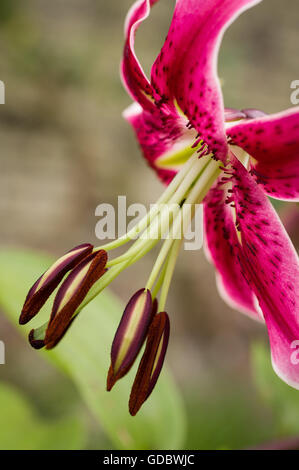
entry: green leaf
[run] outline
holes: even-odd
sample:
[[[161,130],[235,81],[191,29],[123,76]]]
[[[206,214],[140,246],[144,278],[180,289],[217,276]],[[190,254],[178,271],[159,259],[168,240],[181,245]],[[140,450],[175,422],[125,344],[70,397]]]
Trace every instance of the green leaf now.
[[[269,404],[278,422],[281,431],[288,434],[297,433],[299,432],[299,392],[282,381],[275,373],[272,368],[269,349],[260,343],[255,343],[252,348],[252,366],[254,378],[258,389],[265,402]]]
[[[105,291],[85,307],[73,324],[68,333],[54,350],[48,352],[42,351],[37,352],[57,365],[67,373],[75,383],[84,399],[115,446],[121,449],[178,449],[182,447],[185,435],[185,412],[180,395],[166,367],[163,370],[155,391],[136,417],[130,417],[128,410],[128,401],[130,390],[136,367],[109,392],[105,391],[107,373],[109,365],[111,344],[123,309],[115,297]],[[14,325],[18,325],[18,317],[27,292],[35,280],[53,261],[50,257],[30,252],[16,251],[0,251],[0,305]],[[49,318],[51,302],[30,323],[30,327],[21,327],[21,331],[27,334],[30,329],[40,325]]]
[[[248,383],[242,385],[238,379],[231,377],[228,384],[222,377],[216,377],[212,384],[203,392],[195,394],[194,391],[188,396],[187,402],[188,424],[187,449],[195,449],[197,448],[210,450],[213,449],[244,449],[272,439],[273,438],[272,431],[273,420],[270,413],[265,412],[263,404],[259,398],[253,391],[249,389]]]
[[[59,449],[73,450],[84,446],[85,438],[85,433],[80,423],[77,418],[69,417],[57,421],[41,420],[34,412],[29,404],[17,390],[7,384],[1,383],[0,388],[1,418],[0,441],[0,450],[50,450]]]

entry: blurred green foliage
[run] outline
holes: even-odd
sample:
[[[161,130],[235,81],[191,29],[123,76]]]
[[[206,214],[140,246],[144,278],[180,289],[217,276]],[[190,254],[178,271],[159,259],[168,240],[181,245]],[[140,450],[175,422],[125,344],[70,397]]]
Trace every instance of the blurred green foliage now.
[[[220,379],[218,385],[207,396],[203,393],[194,393],[188,397],[188,421],[189,425],[188,444],[188,449],[243,449],[270,440],[276,436],[272,431],[272,426],[273,422],[271,413],[265,411],[257,393],[253,388],[249,391],[238,383],[224,384]]]
[[[19,0],[1,0],[0,7],[0,25],[4,24],[8,22],[13,18],[16,13],[18,6]]]
[[[252,346],[252,366],[254,378],[258,389],[265,404],[273,414],[277,434],[282,435],[299,435],[299,392],[286,384],[275,374],[272,368],[269,351],[261,344],[257,343]]]
[[[75,417],[64,417],[59,420],[45,420],[38,416],[32,406],[24,397],[21,393],[8,384],[0,383],[1,424],[2,430],[0,433],[0,450],[7,450],[15,449],[22,450],[65,450],[79,449],[84,447],[86,442],[86,432],[81,422]]]
[[[236,383],[225,383],[221,377],[209,392],[202,390],[189,394],[187,402],[188,431],[185,435],[185,413],[181,398],[168,372],[164,371],[156,390],[137,417],[133,418],[128,414],[127,403],[132,373],[120,382],[110,394],[105,391],[105,380],[109,362],[109,348],[121,311],[120,303],[111,294],[104,292],[86,307],[61,343],[53,351],[36,353],[49,360],[72,380],[100,425],[110,439],[112,448],[131,449],[176,449],[180,448],[201,449],[243,448],[282,437],[299,434],[299,401],[298,392],[290,388],[277,377],[272,369],[267,348],[261,344],[255,344],[252,350],[252,375],[256,386],[248,390]],[[5,426],[0,434],[0,448],[79,448],[84,445],[86,434],[85,424],[78,415],[61,414],[59,418],[40,417],[22,393],[3,382],[0,386],[0,397],[2,420]],[[0,252],[0,305],[15,326],[26,292],[35,279],[52,261],[50,257],[30,252],[8,250]],[[38,325],[49,316],[49,305],[32,322],[30,328]],[[26,327],[21,327],[22,333],[26,331]]]
[[[184,408],[179,394],[165,367],[154,393],[136,417],[132,418],[128,411],[128,399],[133,376],[132,372],[115,386],[112,392],[106,392],[106,378],[110,360],[109,351],[123,309],[114,296],[105,291],[85,307],[64,339],[53,351],[41,352],[45,359],[49,359],[72,379],[90,409],[116,448],[129,449],[164,449],[179,448],[183,445],[185,430]],[[53,262],[51,258],[34,253],[8,250],[0,252],[0,305],[7,314],[15,326],[18,322],[18,317],[27,292],[37,276],[43,272]],[[29,330],[49,319],[51,304],[50,301],[30,325]],[[21,327],[22,332],[28,334],[28,328]],[[27,430],[26,425],[23,432]]]

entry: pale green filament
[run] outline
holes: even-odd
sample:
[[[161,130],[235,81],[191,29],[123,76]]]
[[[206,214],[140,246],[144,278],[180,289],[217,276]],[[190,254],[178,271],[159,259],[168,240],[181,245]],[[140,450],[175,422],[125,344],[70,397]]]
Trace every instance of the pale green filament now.
[[[166,269],[167,267],[167,259],[159,275],[159,277],[155,285],[152,290],[152,299],[154,300],[157,296],[160,290],[163,283],[164,278]]]
[[[160,296],[159,303],[159,311],[164,311],[167,298],[171,281],[178,256],[182,241],[181,239],[174,241],[166,264]]]
[[[183,221],[181,216],[182,212],[181,212],[174,221],[172,228],[172,234],[173,238],[165,241],[162,247],[146,285],[148,289],[152,288],[170,250],[172,250],[177,238],[181,239],[183,234]],[[218,162],[210,161],[208,171],[204,172],[198,179],[195,185],[194,185],[184,203],[185,204],[190,204],[195,211],[195,204],[199,204],[202,200],[206,193],[205,188],[210,185],[211,180],[214,181],[216,175],[220,174],[219,166],[221,165]]]
[[[122,262],[130,257],[135,255],[144,245],[149,243],[148,240],[153,241],[151,248],[155,245],[157,241],[165,235],[165,231],[169,229],[169,216],[171,212],[173,221],[180,211],[179,206],[184,198],[186,198],[194,183],[200,179],[201,175],[205,173],[205,169],[214,162],[211,161],[209,155],[196,160],[187,173],[183,181],[166,204],[159,203],[157,211],[150,225],[140,238],[131,248],[127,253],[107,263],[108,268],[109,267]],[[191,204],[195,202],[187,198],[185,202]],[[153,240],[153,234],[156,234],[156,239]],[[102,246],[101,249],[106,248]]]

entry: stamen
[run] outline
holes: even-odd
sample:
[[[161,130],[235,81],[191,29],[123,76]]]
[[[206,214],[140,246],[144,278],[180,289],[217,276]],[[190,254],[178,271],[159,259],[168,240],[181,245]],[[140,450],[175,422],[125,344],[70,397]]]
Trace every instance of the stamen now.
[[[168,316],[166,312],[161,312],[155,316],[150,327],[145,349],[132,388],[129,403],[129,410],[131,415],[135,416],[139,409],[148,398],[153,390],[159,377],[163,364],[167,349],[169,337],[170,326]]]
[[[162,287],[161,290],[159,302],[159,309],[163,311],[164,310],[171,282],[179,252],[181,246],[182,240],[177,240],[173,243],[171,251],[169,255],[165,269]]]
[[[161,288],[162,304],[165,304],[170,281],[170,273],[174,267],[173,263],[177,256],[182,239],[187,218],[190,223],[194,215],[196,204],[201,203],[206,194],[221,172],[221,162],[213,160],[211,155],[206,155],[199,159],[195,151],[194,154],[172,181],[158,201],[144,218],[132,229],[122,237],[101,247],[94,248],[93,254],[103,249],[112,250],[130,242],[140,233],[140,236],[125,253],[107,263],[107,271],[91,286],[83,300],[76,308],[76,315],[95,297],[119,275],[123,270],[132,265],[148,253],[161,239],[166,238],[148,281],[148,286],[154,287],[154,299]],[[45,334],[49,327],[49,322],[30,332],[30,341],[33,347],[40,347],[45,338]],[[186,212],[185,208],[190,206],[190,210]]]
[[[141,289],[133,295],[126,307],[114,338],[111,350],[111,364],[108,375],[107,384],[107,390],[110,391],[117,380],[127,374],[134,362],[144,342],[150,324],[152,319],[152,315],[153,305],[150,291],[146,289]]]

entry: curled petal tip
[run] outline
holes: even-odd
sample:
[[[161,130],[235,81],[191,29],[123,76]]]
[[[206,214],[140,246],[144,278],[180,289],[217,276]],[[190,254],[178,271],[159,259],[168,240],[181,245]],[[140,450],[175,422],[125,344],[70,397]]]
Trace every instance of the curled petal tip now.
[[[105,268],[107,261],[107,253],[103,250],[91,254],[84,259],[75,267],[64,281],[58,291],[54,300],[51,316],[46,332],[45,341],[46,349],[52,349],[62,338],[70,326],[74,319],[77,311],[93,284],[108,270]]]
[[[39,311],[62,280],[66,273],[73,268],[80,262],[90,253],[92,253],[93,245],[87,243],[76,246],[56,261],[34,284],[28,292],[19,320],[19,324],[23,325],[30,321]]]
[[[226,122],[234,121],[246,118],[246,114],[244,112],[234,108],[225,108],[224,116]]]
[[[267,116],[267,113],[266,113],[261,110],[256,109],[252,108],[245,108],[247,109],[242,109],[241,112],[245,114],[246,118],[251,119],[259,118],[262,117]]]
[[[111,350],[111,365],[108,373],[107,384],[107,388],[111,389],[115,382],[121,378],[129,371],[135,360],[145,340],[152,317],[152,313],[153,305],[150,290],[142,288],[132,296],[125,309],[121,320],[114,338]]]
[[[129,411],[132,416],[135,416],[143,404],[151,394],[157,382],[163,365],[168,345],[170,328],[169,319],[166,312],[162,312],[155,315],[150,327],[146,344],[145,350],[140,363],[132,388],[129,403]]]

